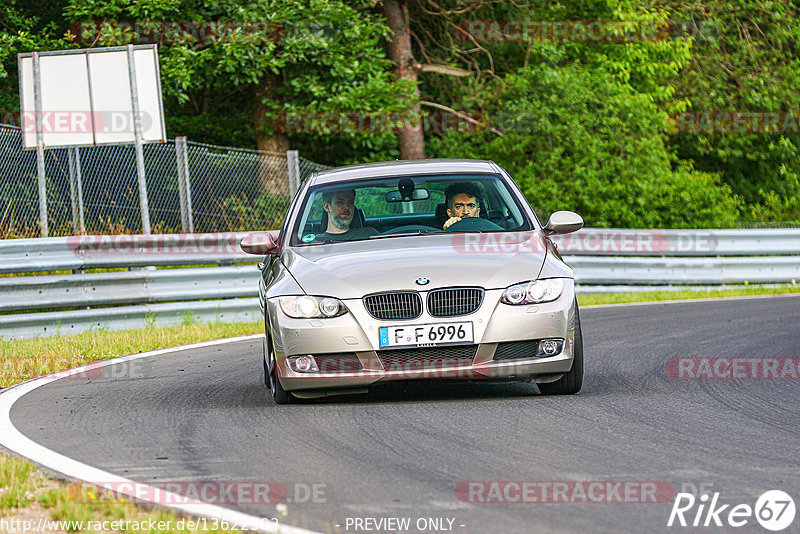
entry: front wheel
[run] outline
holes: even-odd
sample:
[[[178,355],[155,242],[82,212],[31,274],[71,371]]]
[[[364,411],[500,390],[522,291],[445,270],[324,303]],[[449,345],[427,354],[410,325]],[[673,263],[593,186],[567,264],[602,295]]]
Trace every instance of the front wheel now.
[[[561,395],[574,394],[580,391],[582,387],[583,375],[583,352],[582,335],[577,300],[575,301],[575,325],[573,355],[573,364],[571,369],[557,381],[549,383],[538,384],[540,392],[545,395]]]
[[[263,362],[264,368],[265,384],[270,390],[275,403],[280,405],[289,404],[294,396],[283,388],[277,375],[277,364],[274,349],[271,338],[268,335],[265,341],[265,346]]]

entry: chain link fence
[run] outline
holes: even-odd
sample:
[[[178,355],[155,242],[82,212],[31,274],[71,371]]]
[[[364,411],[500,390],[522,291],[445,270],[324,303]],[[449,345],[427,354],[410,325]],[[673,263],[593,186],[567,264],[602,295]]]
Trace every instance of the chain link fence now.
[[[210,145],[178,139],[161,144],[146,144],[143,148],[150,219],[153,233],[241,231],[279,227],[294,192],[310,174],[328,167],[301,157],[294,151],[277,153]],[[134,145],[114,145],[110,146],[48,149],[44,151],[49,235],[141,233],[142,229]],[[36,152],[23,150],[20,128],[0,124],[0,238],[40,237]]]

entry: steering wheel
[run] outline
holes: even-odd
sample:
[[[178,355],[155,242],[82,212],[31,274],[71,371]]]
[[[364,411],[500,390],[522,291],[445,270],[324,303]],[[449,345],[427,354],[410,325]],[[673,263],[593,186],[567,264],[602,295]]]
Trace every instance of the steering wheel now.
[[[468,218],[463,218],[449,226],[445,231],[490,231],[503,230],[502,227],[488,220],[476,217],[470,217]]]

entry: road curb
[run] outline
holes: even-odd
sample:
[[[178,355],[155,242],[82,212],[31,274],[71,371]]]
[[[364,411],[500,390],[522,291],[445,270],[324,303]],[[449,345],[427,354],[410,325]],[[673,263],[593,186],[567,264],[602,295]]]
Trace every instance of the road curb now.
[[[133,490],[127,492],[115,488],[115,492],[151,506],[173,509],[193,516],[224,521],[239,528],[267,533],[306,534],[319,534],[314,531],[277,523],[267,519],[254,516],[212,504],[178,504],[182,497],[172,493],[124,478],[80,462],[46,448],[23,435],[12,423],[10,413],[14,403],[27,394],[40,387],[70,376],[89,372],[99,367],[182,351],[260,338],[264,334],[254,334],[155,350],[101,361],[25,381],[0,390],[0,447],[31,461],[48,470],[62,475],[69,479],[78,480],[101,487],[105,484],[112,483],[118,488],[123,484],[130,484],[140,489],[140,496]],[[150,489],[145,494],[163,496],[176,504],[165,504],[141,498],[141,489]]]

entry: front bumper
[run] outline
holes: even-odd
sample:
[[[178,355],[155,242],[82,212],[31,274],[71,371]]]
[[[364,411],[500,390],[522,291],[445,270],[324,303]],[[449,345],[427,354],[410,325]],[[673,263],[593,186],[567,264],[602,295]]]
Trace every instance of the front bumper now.
[[[267,300],[270,333],[273,339],[277,362],[277,370],[284,388],[289,391],[320,389],[361,388],[383,381],[426,379],[533,379],[539,381],[552,381],[570,370],[573,364],[575,300],[573,280],[565,280],[564,292],[557,300],[543,304],[514,306],[499,303],[503,290],[486,290],[480,310],[469,315],[449,318],[432,317],[425,312],[418,318],[406,321],[385,321],[376,319],[369,314],[360,299],[344,300],[350,313],[331,319],[295,319],[284,315],[276,299]],[[472,321],[476,350],[470,360],[448,358],[426,364],[410,361],[398,368],[385,366],[381,356],[394,352],[379,349],[379,327],[403,324],[450,322]],[[353,354],[362,369],[337,372],[323,372],[302,373],[292,370],[287,359],[293,355],[314,355],[337,354]],[[550,357],[535,357],[494,361],[496,348],[502,343],[548,339],[564,339],[562,352]]]

